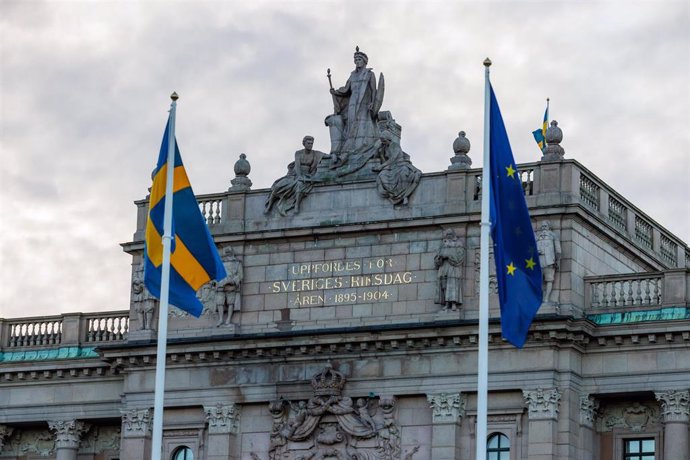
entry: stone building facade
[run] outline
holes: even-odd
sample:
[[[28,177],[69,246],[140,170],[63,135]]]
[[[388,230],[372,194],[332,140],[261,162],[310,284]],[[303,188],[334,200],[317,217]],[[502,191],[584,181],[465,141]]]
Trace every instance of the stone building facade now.
[[[565,158],[554,130],[541,161],[517,166],[536,233],[546,221],[558,245],[552,291],[538,312],[524,349],[516,349],[501,338],[495,278],[490,281],[488,439],[476,439],[480,191],[481,170],[470,168],[469,143],[462,132],[447,171],[420,174],[399,147],[400,129],[388,112],[379,112],[377,123],[392,134],[381,145],[363,146],[358,156],[313,154],[306,139],[288,173],[269,189],[251,190],[247,157],[241,156],[229,191],[198,197],[200,208],[234,279],[229,290],[205,285],[198,294],[206,308],[198,320],[173,307],[169,315],[163,447],[166,460],[378,459],[401,460],[473,460],[476,443],[486,444],[490,460],[688,460],[690,456],[690,249],[577,161]],[[129,310],[30,318],[0,319],[0,459],[141,460],[150,458],[156,345],[157,303],[139,286],[147,200],[137,202],[137,229],[123,249],[132,256],[132,296]],[[443,286],[447,302],[438,301]],[[296,211],[294,193],[301,193]]]

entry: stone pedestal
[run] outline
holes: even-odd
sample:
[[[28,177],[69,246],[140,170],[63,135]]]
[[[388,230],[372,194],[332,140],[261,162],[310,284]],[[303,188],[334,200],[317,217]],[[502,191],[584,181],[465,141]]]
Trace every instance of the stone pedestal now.
[[[597,453],[599,452],[598,445],[598,440],[595,429],[595,423],[599,406],[599,401],[592,397],[585,395],[580,397],[580,442],[581,460],[594,460],[598,457]]]
[[[132,460],[145,460],[151,458],[151,434],[153,418],[152,415],[152,409],[133,409],[122,411],[122,429],[121,450],[120,448],[121,458]]]
[[[48,421],[49,429],[54,432],[56,436],[56,441],[55,445],[56,451],[56,460],[77,460],[77,454],[81,437],[86,432],[90,429],[90,425],[76,420],[68,421]]]
[[[427,395],[427,399],[432,410],[432,424],[431,457],[436,460],[451,460],[460,458],[461,454],[460,447],[460,427],[465,411],[466,400],[461,393],[449,394],[445,393]]]
[[[539,388],[531,391],[523,391],[523,396],[528,407],[529,424],[528,437],[528,453],[527,457],[531,460],[557,460],[556,446],[557,436],[557,423],[561,394],[556,388],[544,390]]]
[[[232,403],[228,404],[219,403],[213,406],[203,406],[208,424],[208,440],[206,446],[207,456],[207,460],[238,460],[240,455],[237,435],[239,431],[240,421],[240,407]]]
[[[661,404],[664,426],[664,459],[685,460],[690,460],[690,442],[688,429],[690,420],[690,392],[670,390],[665,392],[659,392],[655,393],[657,399]]]

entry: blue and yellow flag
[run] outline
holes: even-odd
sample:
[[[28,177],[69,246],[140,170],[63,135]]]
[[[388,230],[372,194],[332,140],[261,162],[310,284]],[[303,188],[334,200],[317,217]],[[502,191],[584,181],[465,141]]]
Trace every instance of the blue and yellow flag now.
[[[175,145],[173,191],[172,230],[173,240],[171,245],[169,303],[197,317],[202,313],[203,306],[196,296],[196,291],[203,285],[213,279],[219,280],[226,277],[226,272],[215,245],[201,212],[184,168],[176,140]],[[150,195],[149,210],[145,235],[144,268],[145,285],[151,294],[160,299],[163,253],[162,243],[166,194],[168,143],[170,124],[169,118],[165,131],[156,168],[153,173],[153,183]]]
[[[545,139],[546,131],[548,127],[548,113],[549,109],[548,104],[548,98],[547,100],[547,106],[544,115],[542,126],[542,128],[532,132],[533,136],[539,147],[542,152],[543,152],[546,145]]]
[[[524,195],[522,183],[518,173],[498,104],[491,86],[490,101],[490,217],[501,313],[501,323],[503,336],[514,346],[521,348],[525,343],[530,325],[542,301],[542,276],[536,243]]]

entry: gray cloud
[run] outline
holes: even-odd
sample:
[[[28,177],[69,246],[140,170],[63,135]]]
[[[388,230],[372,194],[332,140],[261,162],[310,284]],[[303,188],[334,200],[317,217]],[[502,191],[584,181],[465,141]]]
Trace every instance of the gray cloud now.
[[[563,129],[566,157],[575,158],[660,223],[687,241],[690,234],[687,206],[690,133],[690,30],[690,8],[685,1],[641,2],[604,1],[520,2],[384,2],[374,5],[360,1],[294,2],[265,1],[255,2],[24,2],[0,1],[0,78],[2,154],[0,189],[2,280],[0,317],[127,308],[130,262],[118,245],[132,238],[136,214],[132,202],[145,196],[160,142],[172,90],[179,92],[177,136],[196,193],[224,191],[233,177],[232,167],[239,154],[245,152],[254,167],[250,176],[256,188],[267,187],[282,174],[305,133],[316,135],[316,147],[327,152],[329,143],[323,119],[332,109],[325,72],[331,68],[335,85],[342,85],[351,70],[354,45],[359,45],[370,57],[369,65],[386,76],[385,106],[403,127],[402,146],[424,172],[445,170],[452,155],[451,143],[461,128],[471,140],[474,166],[481,166],[483,95],[483,58],[493,58],[492,75],[517,161],[528,162],[540,157],[530,133],[540,125],[546,96],[551,97],[551,114]]]

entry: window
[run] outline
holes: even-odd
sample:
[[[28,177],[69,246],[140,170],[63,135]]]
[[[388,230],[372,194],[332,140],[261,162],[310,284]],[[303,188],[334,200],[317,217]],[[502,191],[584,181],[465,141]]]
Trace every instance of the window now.
[[[624,439],[624,460],[656,460],[655,451],[655,438],[644,438],[642,439]]]
[[[487,460],[510,460],[510,443],[508,438],[504,435],[500,433],[494,433],[489,438],[487,444]]]
[[[186,446],[182,446],[174,450],[171,460],[194,460],[192,449]]]

